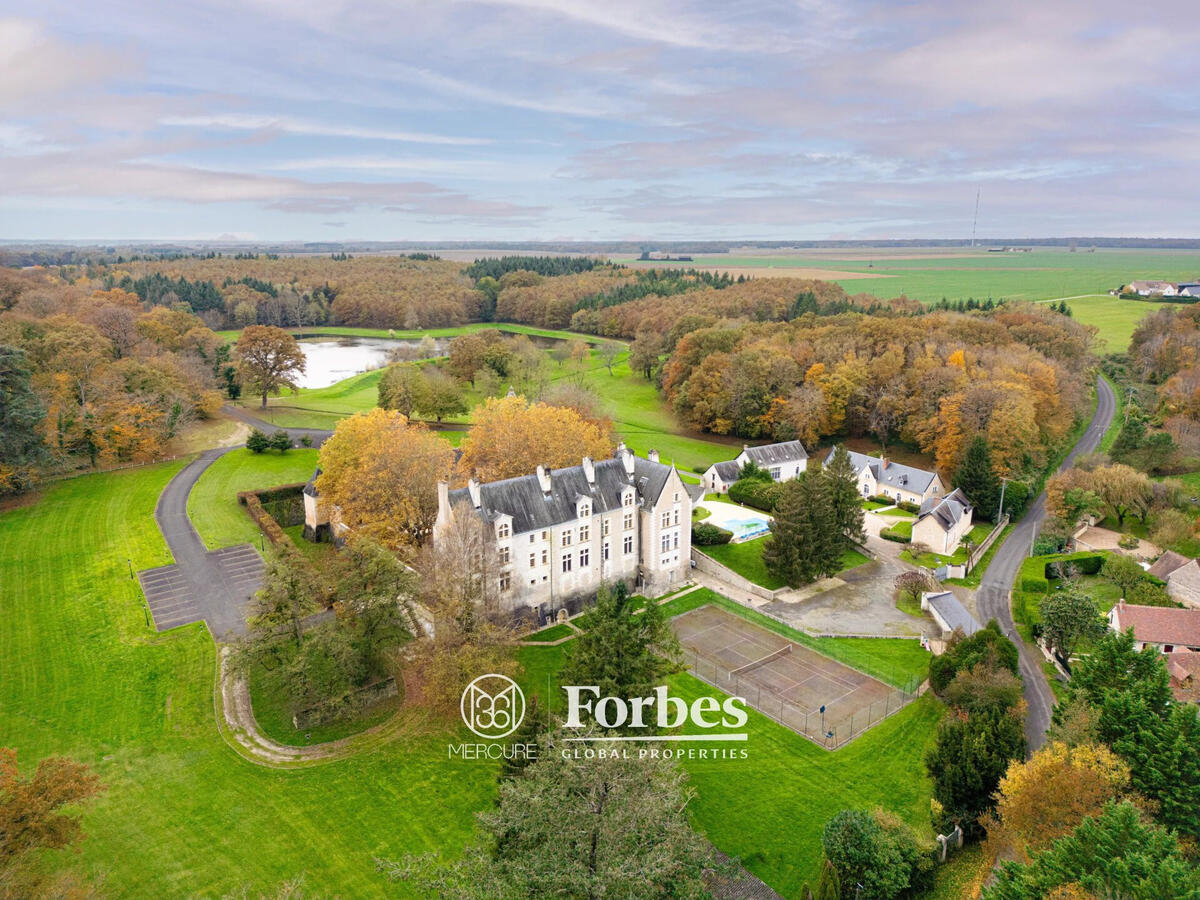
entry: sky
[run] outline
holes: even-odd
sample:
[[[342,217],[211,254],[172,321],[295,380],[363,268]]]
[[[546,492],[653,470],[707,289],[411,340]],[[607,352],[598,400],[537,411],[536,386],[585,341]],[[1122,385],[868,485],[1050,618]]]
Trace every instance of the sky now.
[[[0,239],[155,240],[782,240],[970,237],[978,197],[978,236],[1200,236],[1200,23],[1190,0],[925,0],[720,0],[447,0],[342,3],[338,0],[0,1]]]

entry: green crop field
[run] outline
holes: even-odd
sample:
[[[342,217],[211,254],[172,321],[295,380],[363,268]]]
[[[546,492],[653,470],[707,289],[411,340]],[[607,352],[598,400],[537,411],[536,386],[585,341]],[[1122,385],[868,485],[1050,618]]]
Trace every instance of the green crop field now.
[[[1104,294],[1074,298],[1067,302],[1073,317],[1082,323],[1094,326],[1098,329],[1098,336],[1104,343],[1099,349],[1099,353],[1123,353],[1127,351],[1135,326],[1147,315],[1165,306],[1177,306],[1177,304],[1128,300]]]
[[[1066,249],[1034,248],[1030,253],[990,253],[983,249],[930,250],[919,248],[859,248],[840,256],[836,250],[755,255],[721,254],[696,256],[692,262],[643,264],[657,267],[763,269],[762,276],[788,275],[787,269],[810,268],[867,274],[885,277],[836,279],[849,293],[865,292],[888,298],[903,294],[927,303],[943,299],[998,299],[1035,300],[1101,294],[1136,279],[1195,280],[1200,276],[1200,251],[1100,249],[1091,254],[1086,247],[1073,254]],[[613,261],[632,262],[634,257],[618,257]]]
[[[405,896],[404,886],[386,885],[375,871],[374,857],[434,850],[454,854],[472,835],[472,812],[488,807],[495,793],[494,766],[446,759],[448,734],[412,722],[397,739],[358,757],[302,769],[274,770],[251,764],[233,752],[215,728],[213,698],[215,659],[213,642],[202,624],[157,634],[145,627],[138,583],[129,579],[127,557],[138,570],[172,561],[152,519],[157,496],[182,463],[77,478],[50,486],[36,504],[0,513],[0,571],[22,575],[5,581],[0,630],[0,745],[17,748],[23,768],[31,769],[45,755],[65,753],[94,767],[108,789],[85,813],[81,852],[55,855],[53,863],[103,877],[103,893],[115,897],[164,897],[274,894],[281,881],[304,875],[307,891],[320,896]]]
[[[201,538],[210,550],[243,542],[258,542],[260,531],[237,501],[236,494],[242,491],[275,486],[309,480],[316,467],[318,451],[314,449],[297,448],[282,454],[272,451],[256,454],[239,447],[218,458],[200,477],[188,498],[188,514]]]

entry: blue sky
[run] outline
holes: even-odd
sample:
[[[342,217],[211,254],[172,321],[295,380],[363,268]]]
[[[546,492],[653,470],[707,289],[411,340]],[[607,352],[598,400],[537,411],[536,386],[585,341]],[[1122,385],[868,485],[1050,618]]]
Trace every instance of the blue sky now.
[[[333,240],[794,239],[969,237],[977,189],[981,191],[979,235],[992,236],[1200,236],[1200,23],[1184,0],[978,0],[954,2],[558,0],[379,2],[240,0],[41,2],[0,1],[0,238]]]

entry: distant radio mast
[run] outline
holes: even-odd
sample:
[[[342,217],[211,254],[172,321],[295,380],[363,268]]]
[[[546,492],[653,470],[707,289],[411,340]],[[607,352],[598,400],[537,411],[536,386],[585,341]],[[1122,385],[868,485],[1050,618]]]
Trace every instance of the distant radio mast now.
[[[977,193],[974,216],[973,220],[971,246],[973,249],[976,245],[976,232],[980,199],[981,187],[977,187]]]

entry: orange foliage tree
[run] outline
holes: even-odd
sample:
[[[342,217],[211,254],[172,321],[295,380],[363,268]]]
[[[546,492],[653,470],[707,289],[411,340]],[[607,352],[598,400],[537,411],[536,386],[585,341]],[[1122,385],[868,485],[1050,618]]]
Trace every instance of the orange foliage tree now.
[[[402,414],[382,409],[374,409],[340,421],[333,435],[322,446],[320,456],[321,474],[315,483],[323,503],[328,505],[333,523],[347,526],[354,533],[369,536],[396,551],[422,544],[437,516],[436,482],[450,478],[455,456],[449,444],[422,425],[410,423]]]
[[[492,481],[531,473],[539,465],[555,468],[578,464],[582,457],[604,458],[612,453],[611,432],[595,422],[587,421],[573,409],[540,403],[530,404],[521,396],[489,399],[473,413],[474,427],[462,443],[462,456],[459,462],[460,474],[484,481]]]

